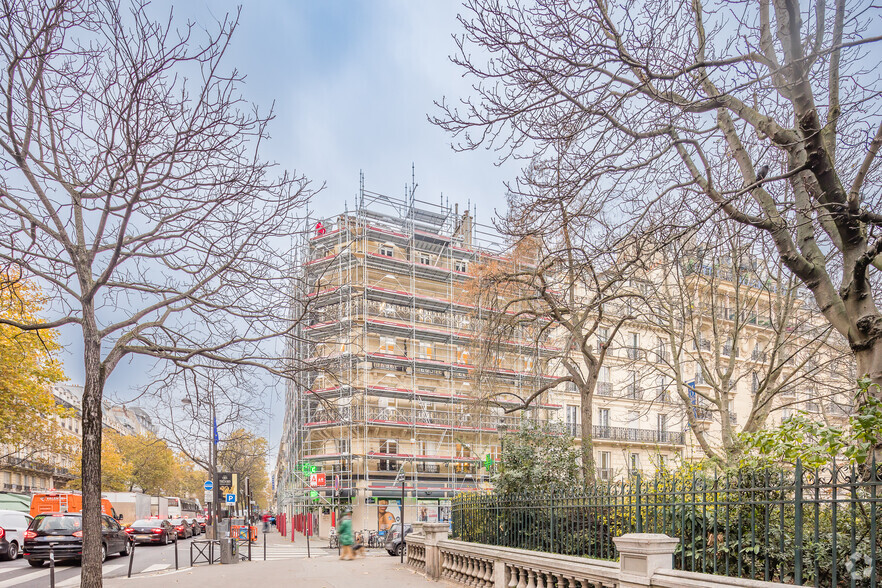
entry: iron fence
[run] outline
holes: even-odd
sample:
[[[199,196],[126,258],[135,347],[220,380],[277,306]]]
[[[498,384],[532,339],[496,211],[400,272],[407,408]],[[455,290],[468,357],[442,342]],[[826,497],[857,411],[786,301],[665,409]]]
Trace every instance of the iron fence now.
[[[617,559],[613,538],[630,532],[662,533],[681,539],[673,560],[676,569],[800,585],[874,588],[882,582],[882,511],[879,504],[882,491],[882,467],[834,467],[821,470],[804,469],[800,463],[788,468],[752,468],[724,474],[679,473],[642,480],[639,475],[618,483],[597,485],[580,494],[497,495],[493,494],[459,494],[452,503],[453,537],[465,541],[603,559]]]

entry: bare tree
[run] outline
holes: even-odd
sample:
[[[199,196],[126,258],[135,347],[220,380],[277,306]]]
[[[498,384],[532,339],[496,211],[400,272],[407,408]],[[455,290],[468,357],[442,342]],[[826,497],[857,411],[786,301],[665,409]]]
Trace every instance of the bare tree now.
[[[654,348],[649,351],[655,375],[670,383],[677,396],[668,398],[665,390],[659,389],[656,402],[678,402],[704,454],[723,463],[731,463],[741,456],[740,432],[750,433],[763,429],[771,410],[794,403],[798,392],[813,390],[812,401],[818,402],[847,388],[847,378],[831,375],[831,367],[838,371],[851,360],[843,345],[836,345],[840,337],[804,297],[799,282],[775,259],[770,259],[758,244],[749,241],[742,226],[723,226],[717,231],[699,230],[681,243],[658,252],[643,282],[646,293],[641,317],[657,335]],[[750,390],[750,411],[745,421],[739,422],[729,404],[737,387]],[[794,400],[784,400],[784,394],[792,394]],[[709,427],[710,420],[720,427]]]
[[[640,238],[629,230],[620,235],[602,209],[609,195],[596,192],[564,178],[573,172],[559,155],[547,160],[533,159],[523,191],[510,192],[508,213],[499,224],[500,231],[516,242],[510,261],[489,263],[478,269],[473,287],[479,311],[484,317],[478,364],[493,364],[511,345],[511,340],[525,340],[537,351],[543,373],[556,374],[531,389],[509,412],[527,408],[549,390],[567,385],[579,393],[582,475],[586,486],[595,483],[593,441],[593,399],[602,367],[619,330],[633,316],[627,313],[611,316],[604,311],[609,305],[636,298],[622,287],[639,268],[646,248],[656,247],[657,241]],[[496,394],[491,381],[482,382],[482,387],[493,400],[506,394]],[[568,146],[564,143],[558,146],[558,153],[564,153]]]
[[[553,150],[565,134],[577,183],[599,182],[620,188],[620,223],[641,223],[646,210],[680,200],[707,213],[703,222],[733,222],[750,228],[753,236],[765,243],[810,292],[824,317],[848,341],[860,372],[882,383],[882,319],[872,286],[882,261],[878,151],[882,145],[878,77],[865,50],[882,39],[863,34],[879,17],[879,7],[867,2],[798,3],[787,0],[682,4],[657,0],[612,3],[601,0],[470,0],[460,20],[465,33],[456,39],[460,52],[452,59],[472,78],[475,95],[456,105],[442,101],[434,122],[460,138],[457,148],[495,147],[505,156]]]
[[[289,328],[286,254],[277,249],[288,241],[293,220],[308,191],[304,178],[275,173],[259,152],[270,118],[240,98],[241,73],[225,70],[221,63],[236,25],[236,16],[217,23],[216,31],[202,33],[191,22],[177,29],[172,18],[155,21],[144,3],[57,1],[49,4],[9,0],[3,3],[0,44],[4,62],[0,82],[4,115],[0,127],[0,262],[17,267],[42,287],[54,317],[35,324],[1,320],[24,330],[71,326],[81,330],[85,371],[82,417],[84,545],[82,587],[100,587],[100,455],[102,432],[101,401],[106,380],[124,357],[136,353],[187,366],[203,361],[257,365],[273,361],[260,342]]]

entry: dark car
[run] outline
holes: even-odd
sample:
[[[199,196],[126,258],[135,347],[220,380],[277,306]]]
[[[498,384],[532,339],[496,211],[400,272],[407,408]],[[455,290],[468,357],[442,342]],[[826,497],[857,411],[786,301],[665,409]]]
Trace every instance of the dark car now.
[[[82,513],[43,513],[35,517],[25,535],[23,555],[31,566],[38,567],[49,559],[50,543],[54,546],[55,559],[82,559]],[[123,556],[131,554],[132,542],[128,535],[115,519],[101,514],[102,535],[101,562],[105,561],[108,553],[118,553]]]
[[[412,532],[412,526],[409,524],[405,524],[404,539],[401,535],[401,523],[397,523],[391,526],[391,527],[386,535],[385,544],[385,548],[389,554],[397,556],[401,554],[401,550],[406,548],[406,536]]]
[[[189,538],[193,536],[193,532],[191,524],[187,520],[179,518],[169,519],[171,526],[175,529],[177,533],[177,537],[183,539]]]
[[[135,543],[157,543],[166,545],[171,541],[173,542],[178,540],[178,534],[176,530],[168,520],[146,519],[140,519],[135,521],[125,530],[130,536]]]

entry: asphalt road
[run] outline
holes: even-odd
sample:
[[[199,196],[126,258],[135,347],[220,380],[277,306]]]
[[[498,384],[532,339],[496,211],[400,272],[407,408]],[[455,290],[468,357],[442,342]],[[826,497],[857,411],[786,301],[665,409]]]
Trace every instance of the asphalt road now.
[[[48,588],[50,584],[50,573],[48,561],[40,568],[31,567],[22,557],[14,561],[0,561],[0,588]],[[167,546],[143,544],[135,547],[134,560],[132,564],[132,576],[141,573],[147,574],[175,568],[174,543]],[[80,585],[80,568],[78,562],[70,561],[55,562],[55,588],[69,588]],[[105,578],[124,577],[128,574],[129,557],[109,556],[103,566],[103,574]],[[177,544],[180,569],[189,566],[190,545],[193,539],[180,539]],[[201,535],[195,538],[200,540],[205,538]]]

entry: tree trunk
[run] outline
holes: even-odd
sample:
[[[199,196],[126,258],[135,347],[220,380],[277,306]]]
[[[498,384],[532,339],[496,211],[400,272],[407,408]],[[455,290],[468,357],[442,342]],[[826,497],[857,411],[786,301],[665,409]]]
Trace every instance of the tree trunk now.
[[[101,540],[102,535],[101,512],[101,453],[103,420],[102,415],[102,402],[104,381],[100,353],[100,341],[96,334],[92,336],[86,332],[89,328],[84,326],[84,350],[85,378],[82,402],[82,462],[81,466],[82,488],[83,546],[81,588],[98,588],[102,587]]]
[[[858,373],[858,377],[862,377],[867,376],[875,384],[879,386],[871,388],[870,394],[877,398],[882,398],[882,339],[878,339],[863,349],[857,349],[852,345],[856,361]]]
[[[580,391],[581,401],[580,413],[581,423],[581,455],[582,461],[583,483],[586,488],[595,484],[596,480],[595,464],[593,454],[593,394],[596,384],[596,375],[592,374],[589,377],[585,385]]]

